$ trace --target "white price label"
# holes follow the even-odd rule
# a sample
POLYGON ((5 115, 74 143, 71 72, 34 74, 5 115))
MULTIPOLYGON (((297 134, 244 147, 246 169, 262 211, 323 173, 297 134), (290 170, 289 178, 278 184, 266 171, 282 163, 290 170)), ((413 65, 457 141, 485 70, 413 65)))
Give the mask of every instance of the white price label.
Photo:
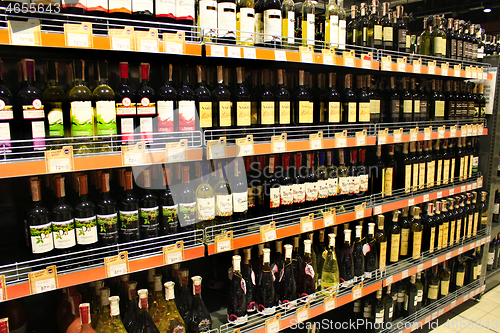
POLYGON ((431 314, 431 320, 433 320, 437 318, 437 312, 435 312, 431 314))
POLYGON ((249 144, 247 145, 242 145, 238 147, 240 147, 239 151, 238 156, 244 156, 253 155, 254 153, 254 148, 253 144, 249 144))
POLYGON ((67 158, 62 158, 60 159, 52 159, 48 161, 49 163, 49 172, 52 173, 67 172, 72 171, 71 163, 71 159, 67 158))
POLYGON ((286 51, 280 50, 276 50, 274 51, 275 55, 275 60, 278 61, 287 61, 286 55, 286 51))
POLYGON ((465 294, 463 298, 464 300, 465 303, 469 298, 469 294, 466 294, 466 296, 465 294))
POLYGON ((419 264, 417 267, 417 273, 423 271, 423 264, 419 264))
POLYGON ((123 38, 113 37, 112 40, 112 48, 113 50, 126 51, 130 51, 131 49, 131 40, 128 38, 123 38))
POLYGON ((362 290, 360 287, 359 289, 353 290, 352 296, 353 300, 358 299, 362 297, 362 290))
POLYGON ((459 255, 463 253, 464 247, 461 247, 458 249, 458 253, 459 255))
POLYGON ((454 70, 454 76, 457 77, 461 77, 461 70, 454 70))
POLYGON ((354 58, 344 58, 344 66, 350 67, 354 67, 355 61, 354 63, 354 58))
POLYGON ((434 75, 435 73, 435 68, 437 67, 433 66, 429 66, 428 69, 428 74, 434 75))
POLYGON ((210 56, 215 57, 225 57, 225 47, 220 45, 210 45, 211 49, 210 56))
POLYGON ((273 149, 273 153, 279 153, 284 152, 286 151, 286 147, 285 142, 274 142, 273 149))
POLYGON ((347 139, 345 138, 339 138, 335 141, 337 141, 337 148, 345 148, 347 145, 347 139))
POLYGON ((394 136, 394 143, 398 143, 402 141, 402 134, 400 133, 395 133, 394 136))
POLYGON ((472 136, 477 136, 478 134, 478 129, 477 128, 473 128, 472 131, 472 136))
POLYGON ((223 252, 231 250, 231 244, 230 240, 224 240, 226 241, 221 241, 217 243, 217 253, 223 252))
POLYGON ((442 197, 442 191, 438 191, 440 192, 437 192, 437 199, 443 198, 442 197))
POLYGON ((242 48, 233 46, 229 46, 227 47, 228 57, 233 58, 241 58, 241 49, 242 48))
POLYGON ((307 53, 303 52, 305 53, 301 53, 301 62, 310 63, 314 62, 313 61, 313 54, 311 53, 307 53))
POLYGON ((483 186, 483 180, 481 176, 477 181, 477 187, 480 188, 483 186))
POLYGON ((456 128, 452 128, 451 130, 450 128, 450 137, 456 137, 456 128))
POLYGON ((158 41, 156 40, 141 40, 140 43, 140 51, 145 52, 153 53, 158 52, 158 41))
POLYGON ((247 59, 256 59, 256 49, 252 47, 245 47, 244 49, 243 47, 244 54, 244 58, 247 59))
POLYGON ((361 146, 366 145, 366 136, 363 135, 361 136, 356 137, 356 144, 357 146, 361 146))
POLYGON ((329 55, 323 55, 323 64, 328 65, 333 65, 333 56, 329 55))
POLYGON ((382 206, 377 206, 373 208, 374 210, 374 215, 378 215, 382 214, 382 206))
POLYGON ((143 164, 142 157, 142 153, 133 153, 127 152, 126 154, 125 152, 124 163, 126 165, 138 165, 143 164))
POLYGON ((455 189, 453 188, 451 189, 449 189, 449 196, 451 196, 455 194, 455 189))
POLYGON ((456 300, 453 300, 451 303, 451 308, 457 307, 456 306, 456 300))
POLYGON ((390 276, 386 278, 385 281, 385 286, 387 286, 393 283, 393 276, 390 276))
POLYGON ((417 74, 421 73, 421 65, 413 65, 413 73, 417 73, 417 74))
POLYGON ((387 137, 385 136, 379 136, 378 140, 380 145, 386 144, 386 141, 387 137))
POLYGON ((273 241, 277 239, 276 230, 270 230, 264 234, 265 240, 266 242, 273 241))
POLYGON ((392 63, 388 61, 382 61, 382 70, 386 71, 390 71, 392 70, 391 65, 392 63))
POLYGON ((330 226, 334 224, 333 216, 328 216, 330 217, 324 218, 324 227, 326 227, 330 226))
POLYGON ((29 30, 22 30, 20 31, 12 32, 11 37, 11 43, 14 45, 23 45, 34 46, 35 44, 35 39, 34 32, 29 30))
POLYGON ((472 136, 473 135, 472 128, 471 129, 469 125, 469 128, 467 130, 467 136, 472 136))
POLYGON ((169 149, 168 152, 168 161, 171 162, 178 162, 183 161, 185 160, 184 151, 183 149, 169 149))
POLYGON ((88 48, 89 46, 89 42, 88 35, 72 33, 68 33, 68 45, 66 46, 75 47, 81 47, 88 48))
POLYGON ((183 44, 181 43, 174 42, 170 41, 166 41, 166 53, 173 54, 183 54, 183 44))
POLYGON ((118 264, 109 266, 109 270, 110 274, 108 277, 113 277, 123 275, 128 273, 126 263, 120 263, 122 264, 118 264))
POLYGON ((429 200, 429 194, 425 194, 423 197, 423 201, 426 202, 430 201, 429 200))
POLYGON ((225 157, 225 153, 224 148, 223 146, 214 146, 212 147, 211 148, 211 155, 212 159, 224 158, 225 157))
POLYGON ((440 309, 442 310, 438 310, 438 317, 442 315, 444 313, 444 309, 440 309))
POLYGON ((461 190, 459 191, 464 192, 466 191, 466 187, 467 186, 463 185, 461 186, 461 190))
POLYGON ((472 189, 472 184, 468 184, 467 187, 467 191, 471 191, 472 189))
POLYGON ((415 204, 415 199, 411 198, 413 199, 408 199, 408 206, 414 206, 415 204))
POLYGON ((279 332, 280 328, 280 324, 279 322, 275 322, 266 326, 266 333, 275 333, 279 332))
POLYGON ((169 253, 167 256, 167 263, 168 265, 173 264, 179 262, 181 262, 183 259, 182 252, 178 251, 180 252, 169 253))
POLYGON ((37 281, 35 283, 35 287, 36 293, 46 292, 48 291, 55 290, 56 288, 56 282, 54 278, 50 278, 48 279, 37 281))
POLYGON ((309 319, 308 312, 309 311, 299 311, 301 312, 297 312, 297 322, 303 322, 309 319))
POLYGON ((362 63, 362 68, 365 69, 371 69, 371 61, 369 60, 364 60, 363 58, 362 63))
POLYGON ((430 316, 426 316, 428 317, 425 317, 424 321, 424 325, 430 322, 430 316))
POLYGON ((477 189, 477 182, 473 183, 472 184, 472 188, 473 190, 477 189))
POLYGON ((411 133, 410 136, 410 141, 417 141, 418 137, 418 133, 411 133))
POLYGON ((447 261, 448 260, 451 259, 451 252, 448 252, 445 257, 447 261))
POLYGON ((424 132, 424 140, 431 140, 431 134, 430 132, 426 132, 425 134, 424 132))
POLYGON ((444 139, 445 135, 445 131, 443 130, 438 130, 438 139, 444 139))
POLYGON ((406 70, 406 63, 398 62, 398 66, 397 68, 399 69, 396 69, 400 72, 405 72, 406 70))
POLYGON ((332 299, 334 300, 331 300, 327 302, 325 302, 324 306, 325 312, 331 311, 332 310, 336 308, 336 299, 332 299))
POLYGON ((302 223, 301 225, 302 229, 301 232, 304 233, 308 232, 313 231, 314 228, 312 220, 311 222, 302 223))
POLYGON ((487 235, 489 236, 486 238, 487 243, 488 242, 492 241, 491 240, 491 235, 487 235))
POLYGON ((358 219, 364 218, 365 212, 365 210, 363 209, 361 210, 359 210, 355 212, 355 218, 358 219))
POLYGON ((403 271, 402 274, 402 279, 406 279, 408 277, 409 273, 408 269, 407 269, 403 271))
POLYGON ((320 139, 315 139, 310 141, 310 149, 314 150, 317 149, 321 149, 322 147, 322 140, 320 139))
POLYGON ((433 259, 432 259, 431 263, 431 267, 434 266, 436 266, 438 264, 438 260, 439 259, 435 258, 433 259))

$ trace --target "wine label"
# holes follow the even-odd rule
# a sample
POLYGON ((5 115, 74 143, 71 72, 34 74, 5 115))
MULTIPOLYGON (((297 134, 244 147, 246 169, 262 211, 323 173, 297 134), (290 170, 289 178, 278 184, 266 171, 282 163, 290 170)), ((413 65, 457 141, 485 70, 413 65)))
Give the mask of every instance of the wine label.
POLYGON ((275 208, 279 207, 280 203, 280 188, 278 187, 274 187, 270 188, 270 208, 275 208))
POLYGON ((443 240, 443 226, 441 223, 438 228, 438 235, 437 250, 440 250, 443 246, 442 242, 443 240))
MULTIPOLYGON (((47 113, 48 131, 49 137, 64 137, 64 124, 62 107, 62 103, 52 103, 53 107, 47 113)), ((0 112, 0 120, 1 116, 2 112, 0 112)), ((10 140, 10 134, 9 137, 10 140)), ((1 105, 1 100, 0 103, 1 105)))
POLYGON ((370 117, 371 107, 370 102, 360 102, 359 105, 359 112, 358 121, 361 122, 370 122, 370 117))
POLYGON ((461 287, 465 284, 464 283, 465 272, 458 271, 456 277, 456 286, 461 287))
POLYGON ((420 114, 421 112, 421 104, 420 100, 414 100, 413 107, 413 112, 417 114, 420 114))
POLYGON ((135 12, 148 12, 152 14, 154 13, 153 7, 154 5, 153 0, 132 0, 132 11, 135 12))
POLYGON ((355 123, 357 120, 357 116, 356 118, 357 112, 357 103, 355 102, 348 102, 347 104, 347 108, 348 122, 351 123, 355 123))
POLYGON ((472 215, 468 215, 467 220, 467 238, 470 238, 472 235, 473 221, 474 223, 473 215, 471 214, 472 215))
POLYGON ((380 100, 378 99, 371 99, 370 102, 370 114, 373 115, 380 115, 380 108, 381 108, 380 104, 380 100))
POLYGON ((280 186, 280 204, 283 205, 289 205, 293 204, 294 200, 294 196, 293 185, 282 185, 284 186, 280 186))
POLYGON ((237 14, 237 21, 239 25, 236 30, 241 31, 239 34, 239 41, 247 41, 254 42, 254 27, 255 21, 254 23, 255 12, 254 8, 246 7, 241 7, 239 12, 237 14))
POLYGON ((448 242, 449 242, 448 238, 449 232, 449 222, 443 222, 443 229, 442 246, 443 248, 448 246, 448 242))
POLYGON ((435 244, 435 233, 436 235, 435 227, 431 227, 430 236, 430 240, 429 253, 433 253, 434 252, 435 244))
POLYGON ((433 161, 427 163, 427 180, 426 187, 429 188, 434 186, 435 172, 435 161, 433 161))
POLYGON ((99 227, 98 230, 99 239, 106 240, 112 240, 117 238, 118 230, 118 216, 117 212, 112 214, 102 215, 97 214, 97 223, 99 227))
POLYGON ((350 187, 349 178, 350 177, 339 177, 338 179, 338 183, 339 187, 338 194, 342 195, 349 194, 350 187))
POLYGON ((76 238, 78 245, 84 245, 93 244, 97 242, 98 238, 97 233, 97 217, 95 216, 85 218, 75 218, 76 238))
POLYGON ((121 129, 122 141, 126 143, 133 143, 134 141, 134 119, 130 117, 131 118, 122 118, 120 119, 121 125, 121 129))
POLYGON ((75 224, 73 219, 59 222, 52 221, 52 232, 54 240, 54 247, 57 249, 63 249, 72 247, 76 245, 75 224))
POLYGON ((33 143, 34 149, 36 150, 40 150, 45 149, 45 125, 44 121, 32 121, 31 124, 33 143))
POLYGON ((175 9, 175 0, 156 0, 155 3, 155 13, 156 17, 165 17, 175 19, 176 12, 175 9))
POLYGON ((139 229, 139 213, 138 209, 133 211, 119 211, 120 231, 121 235, 123 235, 126 239, 130 237, 135 239, 138 237, 139 229))
POLYGON ((139 128, 140 128, 141 141, 147 142, 151 142, 153 139, 153 118, 151 117, 141 117, 140 120, 139 128))
POLYGON ((116 107, 114 101, 96 101, 96 111, 95 113, 96 117, 97 131, 97 135, 114 135, 117 133, 116 124, 116 107))
POLYGON ((414 259, 416 259, 420 258, 421 249, 422 239, 422 232, 420 231, 415 231, 413 234, 413 251, 412 255, 414 259))
POLYGON ((299 101, 299 122, 300 124, 304 124, 309 123, 309 115, 310 109, 309 111, 310 103, 307 101, 299 101))
POLYGON ((460 240, 461 236, 461 229, 462 221, 461 219, 457 219, 456 232, 456 242, 457 244, 460 240))
POLYGON ((279 104, 279 124, 285 125, 286 124, 290 124, 290 102, 288 101, 280 101, 279 104))
POLYGON ((140 227, 142 233, 149 236, 158 234, 158 224, 159 208, 157 205, 156 207, 146 208, 140 208, 140 218, 141 222, 140 227))
POLYGON ((256 206, 257 202, 257 188, 249 187, 248 188, 247 197, 248 203, 248 207, 251 208, 256 206))
POLYGON ((460 157, 459 174, 459 179, 460 181, 464 180, 464 173, 465 157, 463 156, 461 157, 460 157))
POLYGON ((436 186, 440 186, 441 185, 442 175, 442 168, 443 162, 442 160, 438 160, 437 163, 436 180, 436 186))
POLYGON ((135 115, 137 114, 136 107, 136 103, 132 103, 131 99, 128 97, 124 97, 121 102, 122 103, 116 103, 116 114, 120 116, 127 115, 135 115))
POLYGON ((450 173, 450 160, 444 160, 443 163, 442 180, 443 184, 446 185, 449 183, 450 173))
POLYGON ((303 39, 307 39, 307 45, 314 45, 315 33, 315 14, 313 13, 308 13, 306 17, 306 24, 302 23, 302 27, 303 31, 302 37, 303 39))
POLYGON ((231 216, 233 212, 233 206, 232 197, 231 193, 226 195, 216 195, 216 215, 219 216, 231 216))
POLYGON ((264 206, 264 187, 262 185, 258 185, 260 186, 257 186, 257 193, 256 191, 257 197, 257 204, 260 206, 264 206))
POLYGON ((411 189, 412 175, 411 173, 412 169, 412 165, 406 165, 405 168, 405 193, 410 193, 411 189))
POLYGON ((328 186, 329 196, 336 196, 338 192, 338 178, 329 178, 327 181, 328 186))
POLYGON ((426 173, 426 163, 419 163, 419 185, 418 189, 423 189, 425 188, 425 184, 426 178, 425 179, 426 173))
POLYGON ((390 258, 390 262, 393 263, 398 261, 399 259, 400 240, 401 236, 400 234, 392 234, 391 237, 391 245, 390 250, 391 248, 390 258))
POLYGON ((495 256, 495 252, 491 252, 493 253, 489 253, 488 256, 488 261, 487 265, 490 266, 494 264, 495 256))
MULTIPOLYGON (((238 193, 232 193, 233 199, 232 197, 233 202, 233 206, 234 212, 238 213, 245 212, 248 210, 248 196, 247 192, 242 192, 238 193)), ((293 200, 293 195, 292 197, 292 202, 293 200)))
POLYGON ((415 191, 418 189, 419 185, 419 163, 414 163, 412 166, 412 190, 415 191))
POLYGON ((464 163, 463 178, 464 180, 468 178, 468 175, 469 157, 467 154, 464 158, 464 163))
POLYGON ((70 111, 71 117, 71 136, 92 136, 94 128, 94 115, 91 103, 90 101, 85 101, 81 102, 71 102, 71 107, 70 111))
POLYGON ((393 28, 391 27, 386 27, 388 26, 384 27, 383 28, 383 41, 386 42, 391 42, 392 44, 393 38, 393 28))
POLYGON ((198 16, 200 28, 205 29, 217 29, 217 1, 209 0, 199 0, 199 14, 198 16))
POLYGON ((393 168, 391 167, 387 167, 389 168, 384 168, 383 172, 384 174, 384 179, 383 184, 384 188, 383 193, 384 191, 384 196, 392 196, 393 182, 393 168))
POLYGON ((401 241, 400 254, 403 256, 407 256, 408 254, 408 245, 409 239, 410 229, 401 229, 401 241))
POLYGON ((3 123, 0 123, 0 152, 10 152, 11 143, 11 139, 10 124, 7 122, 3 123))
MULTIPOLYGON (((380 247, 379 260, 379 269, 382 270, 386 267, 387 248, 387 242, 381 242, 379 246, 380 247)), ((399 243, 398 246, 397 249, 399 249, 399 243)), ((398 244, 399 242, 399 240, 398 239, 398 244)), ((392 256, 392 253, 391 254, 392 256)), ((392 263, 392 260, 391 261, 392 263)))
POLYGON ((180 223, 182 227, 188 226, 193 224, 196 223, 197 206, 196 202, 192 202, 194 203, 179 203, 179 208, 178 215, 180 223))
POLYGON ((178 205, 175 205, 171 206, 162 206, 162 215, 164 227, 165 226, 169 225, 167 226, 174 231, 177 225, 178 213, 178 205))
POLYGON ((209 220, 213 220, 215 217, 215 197, 210 197, 212 198, 197 198, 197 216, 198 220, 202 221, 209 220))
POLYGON ((29 227, 31 243, 32 253, 37 254, 45 253, 50 251, 54 249, 54 244, 52 232, 52 225, 50 222, 45 224, 32 226, 30 225, 29 227))
POLYGON ((291 186, 293 187, 293 193, 294 203, 301 203, 305 202, 305 185, 303 184, 295 184, 291 186))
POLYGON ((500 203, 495 203, 493 207, 493 214, 497 214, 496 215, 500 214, 500 203))
POLYGON ((212 103, 210 102, 199 102, 200 122, 200 126, 203 128, 208 128, 213 126, 212 119, 212 103))
POLYGON ((428 298, 431 299, 436 300, 438 296, 438 294, 439 284, 435 285, 429 284, 428 293, 428 298))
POLYGON ((454 244, 455 240, 455 230, 456 222, 455 220, 451 220, 450 223, 450 229, 449 238, 450 246, 454 244))
POLYGON ((318 198, 327 198, 329 195, 329 191, 328 184, 327 180, 319 180, 318 183, 318 198))
POLYGON ((261 104, 261 123, 265 125, 270 124, 274 124, 275 122, 275 111, 274 107, 275 105, 274 101, 262 101, 261 104))
POLYGON ((178 102, 179 131, 195 131, 196 108, 194 100, 182 100, 178 102))
POLYGON ((478 225, 479 219, 479 213, 477 212, 475 212, 474 215, 473 228, 472 232, 472 236, 476 236, 477 234, 478 225))
POLYGON ((158 132, 169 133, 174 131, 174 101, 157 101, 158 115, 158 132))
POLYGON ((306 201, 317 201, 318 197, 318 186, 317 182, 308 182, 305 184, 306 192, 306 201))
POLYGON ((237 121, 237 126, 250 126, 251 124, 251 102, 243 102, 239 101, 237 102, 236 103, 237 112, 237 116, 236 123, 237 121))
POLYGON ((355 177, 350 177, 350 193, 356 194, 360 193, 361 187, 361 178, 358 176, 353 176, 355 177))
POLYGON ((234 38, 236 34, 236 2, 218 2, 217 16, 218 22, 218 29, 217 36, 223 38, 234 38))
POLYGON ((185 20, 194 21, 195 15, 195 5, 194 1, 190 0, 176 0, 176 19, 179 20, 185 20))
POLYGON ((281 34, 281 10, 277 9, 266 9, 264 12, 264 21, 263 19, 264 27, 263 25, 264 33, 264 42, 271 42, 278 38, 281 34))
POLYGON ((219 104, 219 126, 223 127, 227 127, 232 125, 231 110, 231 102, 229 101, 220 101, 219 104))

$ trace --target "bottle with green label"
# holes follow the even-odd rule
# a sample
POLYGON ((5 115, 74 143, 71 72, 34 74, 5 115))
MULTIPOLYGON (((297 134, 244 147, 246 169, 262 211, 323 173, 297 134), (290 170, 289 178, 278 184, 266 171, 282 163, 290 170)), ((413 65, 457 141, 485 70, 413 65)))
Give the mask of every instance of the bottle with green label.
POLYGON ((133 191, 133 186, 132 171, 126 171, 124 178, 124 186, 125 192, 119 204, 120 241, 127 242, 139 240, 139 202, 133 191))
POLYGON ((157 237, 159 234, 159 208, 157 199, 155 195, 151 190, 152 186, 152 178, 150 169, 146 169, 142 172, 143 182, 143 186, 144 192, 140 200, 140 234, 142 239, 157 237))
MULTIPOLYGON (((47 71, 48 85, 42 95, 42 100, 45 107, 46 117, 46 121, 47 139, 65 138, 65 128, 64 126, 66 118, 63 112, 63 103, 65 102, 66 96, 64 92, 60 86, 58 86, 58 62, 48 62, 47 71)), ((62 140, 49 141, 49 148, 60 149, 57 144, 63 143, 62 140)))
POLYGON ((78 202, 75 207, 75 224, 77 244, 83 249, 94 248, 98 240, 97 223, 94 203, 88 199, 88 188, 87 175, 83 174, 78 177, 79 195, 80 197, 78 202))
POLYGON ((59 254, 68 253, 76 244, 76 240, 74 216, 74 211, 72 206, 66 203, 65 196, 65 188, 64 177, 56 176, 54 178, 55 188, 55 192, 57 200, 51 212, 52 231, 55 249, 59 250, 59 254))
POLYGON ((107 61, 101 61, 97 64, 99 85, 94 90, 92 96, 96 129, 95 134, 98 136, 97 141, 103 142, 99 144, 99 146, 101 151, 110 151, 117 148, 115 141, 116 139, 110 136, 117 134, 116 115, 115 94, 112 88, 110 88, 107 82, 107 61))

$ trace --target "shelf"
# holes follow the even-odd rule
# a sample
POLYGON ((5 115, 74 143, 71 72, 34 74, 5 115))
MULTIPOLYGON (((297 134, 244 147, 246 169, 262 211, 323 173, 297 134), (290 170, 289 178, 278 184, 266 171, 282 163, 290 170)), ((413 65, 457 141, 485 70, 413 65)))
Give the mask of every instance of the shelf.
MULTIPOLYGON (((459 250, 467 251, 485 243, 490 236, 487 234, 488 230, 484 229, 479 232, 477 236, 472 238, 461 245, 448 249, 443 249, 431 254, 427 252, 422 253, 421 258, 417 260, 409 259, 403 260, 393 265, 387 266, 385 271, 378 270, 371 273, 371 277, 364 278, 361 294, 355 295, 361 297, 371 294, 384 286, 389 279, 393 279, 392 283, 399 281, 402 274, 409 273, 408 276, 438 264, 442 262, 441 258, 450 258, 458 255, 459 250)), ((258 314, 248 316, 248 321, 245 325, 236 326, 229 324, 223 324, 217 329, 221 333, 231 333, 238 327, 241 333, 266 333, 265 320, 271 318, 270 316, 264 317, 258 314)), ((310 311, 308 319, 318 316, 325 313, 324 299, 331 294, 326 294, 322 291, 318 291, 310 302, 310 311)), ((351 287, 345 287, 341 286, 337 293, 336 303, 335 308, 350 303, 355 300, 351 287)), ((297 323, 297 318, 295 309, 286 311, 284 310, 278 310, 281 314, 281 330, 290 327, 293 323, 297 323)), ((298 306, 306 304, 306 298, 301 298, 298 306)), ((358 285, 361 281, 359 278, 353 285, 358 285)))

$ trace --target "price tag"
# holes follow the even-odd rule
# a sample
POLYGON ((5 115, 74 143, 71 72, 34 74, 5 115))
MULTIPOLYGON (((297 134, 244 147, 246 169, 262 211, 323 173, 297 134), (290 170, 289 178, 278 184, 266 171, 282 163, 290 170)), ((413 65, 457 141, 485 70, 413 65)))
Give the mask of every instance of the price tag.
POLYGON ((472 136, 477 136, 478 134, 478 125, 472 125, 472 136))
POLYGON ((423 202, 428 202, 429 200, 429 194, 425 194, 423 197, 423 202))
POLYGON ((0 275, 0 302, 3 301, 7 300, 7 291, 6 286, 5 275, 0 275))
POLYGON ((170 143, 166 143, 166 158, 167 162, 177 162, 186 161, 187 159, 187 149, 188 141, 187 139, 183 139, 178 142, 170 143))
POLYGON ((136 50, 138 51, 151 53, 155 53, 159 52, 159 43, 158 41, 159 37, 158 33, 158 29, 151 29, 148 31, 134 31, 136 46, 136 50))
POLYGON ((467 78, 477 78, 477 71, 475 71, 475 77, 474 77, 472 71, 473 73, 473 67, 471 66, 466 66, 465 69, 465 77, 467 78))
POLYGON ((458 253, 459 255, 463 253, 464 249, 464 247, 460 247, 458 250, 458 253))
POLYGON ((438 139, 444 139, 445 135, 446 126, 444 125, 440 127, 438 127, 438 139))
POLYGON ((393 282, 393 277, 392 275, 388 277, 385 280, 385 281, 384 285, 387 286, 392 284, 393 282))
POLYGON ((403 128, 399 128, 401 129, 394 130, 393 135, 393 141, 394 143, 398 143, 402 141, 402 138, 403 128))
POLYGON ((425 317, 424 321, 424 325, 430 322, 430 316, 426 316, 428 317, 425 317))
POLYGON ((456 306, 456 300, 453 300, 451 303, 451 308, 457 307, 456 306))
POLYGON ((418 139, 418 137, 419 127, 417 127, 413 129, 410 129, 410 141, 417 141, 418 139))
POLYGON ((451 196, 455 194, 455 190, 456 189, 452 188, 450 189, 449 190, 449 196, 451 196))
POLYGON ((306 233, 314 230, 314 213, 312 213, 307 216, 303 217, 300 218, 301 233, 306 233))
POLYGON ((360 219, 365 217, 366 202, 363 203, 359 205, 355 206, 355 219, 360 219))
POLYGON ((467 125, 462 125, 461 128, 461 137, 466 137, 467 135, 467 125))
POLYGON ((374 210, 374 215, 378 215, 382 214, 382 206, 376 206, 372 209, 374 210))
POLYGON ((222 137, 217 140, 209 140, 207 143, 208 155, 208 159, 217 159, 224 158, 227 156, 226 143, 226 137, 222 137))
POLYGON ((349 51, 343 51, 344 66, 349 67, 354 67, 355 65, 355 51, 353 50, 349 51))
POLYGON ((483 186, 483 176, 482 176, 478 178, 477 183, 477 187, 480 188, 483 186))
POLYGON ((428 74, 434 75, 435 73, 436 65, 436 61, 429 61, 428 64, 428 74))
POLYGON ((185 32, 181 31, 179 31, 175 33, 164 33, 163 36, 164 46, 164 50, 166 53, 175 54, 185 54, 185 32))
POLYGON ((243 47, 244 58, 247 59, 256 59, 256 49, 252 47, 245 47, 244 49, 243 47))
POLYGON ((145 142, 139 142, 134 145, 127 145, 121 147, 122 159, 122 166, 131 166, 145 164, 145 142))
POLYGON ((407 278, 409 273, 408 269, 407 269, 403 271, 402 272, 402 279, 406 279, 407 278))
POLYGON ((275 240, 277 238, 275 226, 275 222, 274 221, 266 225, 260 227, 260 230, 261 242, 269 242, 275 240))
POLYGON ((323 216, 324 226, 325 228, 334 225, 336 222, 336 210, 337 209, 333 208, 332 209, 325 212, 323 212, 323 216))
POLYGON ((432 128, 432 126, 430 126, 424 129, 424 140, 431 140, 432 128))
POLYGON ((41 34, 40 21, 37 19, 29 19, 26 21, 8 21, 9 39, 9 43, 12 45, 25 45, 30 46, 41 45, 41 34))
POLYGON ((367 132, 366 130, 362 130, 364 131, 356 132, 356 145, 358 146, 362 146, 366 145, 366 140, 367 132))
POLYGON ((227 46, 227 56, 231 58, 241 58, 241 47, 233 46, 227 46))
POLYGON ((441 66, 441 75, 444 76, 448 76, 449 63, 447 61, 446 63, 442 63, 441 66))
POLYGON ((310 303, 308 303, 304 305, 296 310, 296 318, 298 323, 308 320, 310 316, 309 314, 310 308, 310 303))
POLYGON ((435 258, 433 259, 432 259, 431 263, 431 267, 434 266, 436 266, 438 264, 438 260, 439 259, 435 258))
POLYGON ((279 313, 274 315, 273 316, 273 317, 265 321, 265 325, 266 333, 278 333, 281 329, 281 313, 279 313))
POLYGON ((253 135, 247 135, 247 137, 243 138, 236 139, 237 151, 237 156, 250 156, 254 154, 254 152, 253 135))
POLYGON ((311 46, 300 46, 299 49, 300 54, 301 62, 312 63, 313 63, 313 47, 311 46))
POLYGON ((421 73, 421 69, 422 61, 421 59, 416 59, 418 60, 413 60, 413 73, 417 73, 417 74, 421 73))
POLYGON ((323 131, 320 131, 320 132, 312 134, 309 135, 309 148, 312 150, 322 149, 323 147, 323 131))
POLYGON ((104 258, 104 264, 106 273, 106 277, 109 278, 122 275, 129 273, 129 268, 128 251, 122 251, 117 255, 104 258))
POLYGON ((131 51, 135 50, 134 37, 134 27, 126 27, 123 29, 109 29, 110 43, 110 47, 112 50, 125 51, 131 51))
POLYGON ((45 156, 46 172, 49 173, 58 173, 74 171, 73 146, 65 146, 59 150, 49 150, 44 152, 45 156))
POLYGON ((215 57, 225 57, 225 48, 224 46, 211 44, 210 47, 210 56, 215 57))
POLYGON ((450 137, 456 137, 457 135, 456 136, 457 129, 457 125, 453 125, 455 126, 451 126, 450 129, 450 137))
POLYGON ((182 240, 175 242, 175 244, 169 245, 163 247, 163 251, 164 265, 170 265, 175 263, 182 262, 184 259, 184 245, 182 240))
POLYGON ((333 293, 333 294, 325 298, 324 303, 324 312, 327 312, 332 310, 336 308, 337 293, 333 293))
POLYGON ((362 54, 361 56, 362 64, 362 68, 365 69, 371 69, 371 62, 373 57, 373 53, 369 52, 371 53, 366 54, 362 54))
POLYGON ((477 182, 473 183, 472 184, 472 188, 473 190, 477 189, 477 182))
POLYGON ((464 300, 465 303, 469 298, 469 294, 466 294, 466 296, 465 294, 463 298, 464 300))
POLYGON ((417 264, 417 273, 423 271, 423 267, 424 265, 423 264, 419 264, 418 266, 417 264))
POLYGON ((415 204, 415 200, 413 197, 412 199, 408 199, 408 204, 409 208, 410 206, 414 206, 415 204))
POLYGON ((443 192, 442 191, 438 191, 440 192, 437 192, 437 199, 443 198, 442 197, 443 192))
POLYGON ((466 186, 464 185, 462 186, 461 187, 460 192, 465 192, 466 190, 466 186))
POLYGON ((486 242, 490 242, 491 240, 491 235, 488 235, 486 239, 486 242))
POLYGON ((363 295, 363 282, 360 283, 352 288, 352 300, 355 300, 361 298, 363 295))
POLYGON ((446 253, 446 257, 445 255, 446 260, 452 259, 451 258, 451 252, 446 253))
POLYGON ((444 309, 440 309, 442 310, 438 310, 438 317, 442 315, 444 313, 444 309))
POLYGON ((406 72, 407 57, 402 57, 404 58, 398 58, 397 61, 397 70, 400 72, 406 72))
POLYGON ((484 132, 484 124, 478 124, 478 135, 482 135, 486 134, 484 132))
POLYGON ((334 65, 335 51, 332 49, 322 49, 323 60, 323 64, 328 65, 334 65))
POLYGON ((278 61, 287 61, 286 52, 287 51, 281 50, 275 50, 274 52, 275 56, 275 60, 278 61))
POLYGON ((385 71, 392 71, 392 61, 391 56, 386 56, 388 57, 382 57, 381 69, 385 71))
POLYGON ((378 142, 380 145, 385 144, 387 143, 388 131, 389 131, 387 127, 386 129, 378 131, 378 142))
POLYGON ((276 135, 271 137, 271 149, 273 153, 281 153, 286 151, 287 138, 287 134, 285 133, 280 134, 282 135, 276 135))
POLYGON ((88 22, 83 22, 80 24, 73 24, 65 23, 64 28, 65 44, 67 47, 92 48, 93 46, 92 23, 88 22))
POLYGON ((467 136, 472 136, 473 134, 472 125, 468 125, 467 128, 467 136))
POLYGON ((335 134, 335 142, 336 148, 345 148, 347 145, 347 130, 344 130, 344 131, 336 133, 335 134))
MULTIPOLYGON (((34 294, 49 291, 57 289, 58 285, 57 270, 55 265, 52 265, 43 270, 35 272, 29 273, 28 274, 30 290, 30 294, 34 294)), ((2 282, 3 282, 3 288, 5 285, 5 277, 2 282)))
POLYGON ((229 231, 223 235, 215 236, 215 247, 216 253, 219 253, 229 251, 233 249, 233 231, 229 231))
POLYGON ((471 191, 472 190, 472 186, 473 185, 469 184, 467 186, 467 191, 471 191))
POLYGON ((461 77, 461 64, 458 64, 454 65, 454 76, 457 77, 461 77))

